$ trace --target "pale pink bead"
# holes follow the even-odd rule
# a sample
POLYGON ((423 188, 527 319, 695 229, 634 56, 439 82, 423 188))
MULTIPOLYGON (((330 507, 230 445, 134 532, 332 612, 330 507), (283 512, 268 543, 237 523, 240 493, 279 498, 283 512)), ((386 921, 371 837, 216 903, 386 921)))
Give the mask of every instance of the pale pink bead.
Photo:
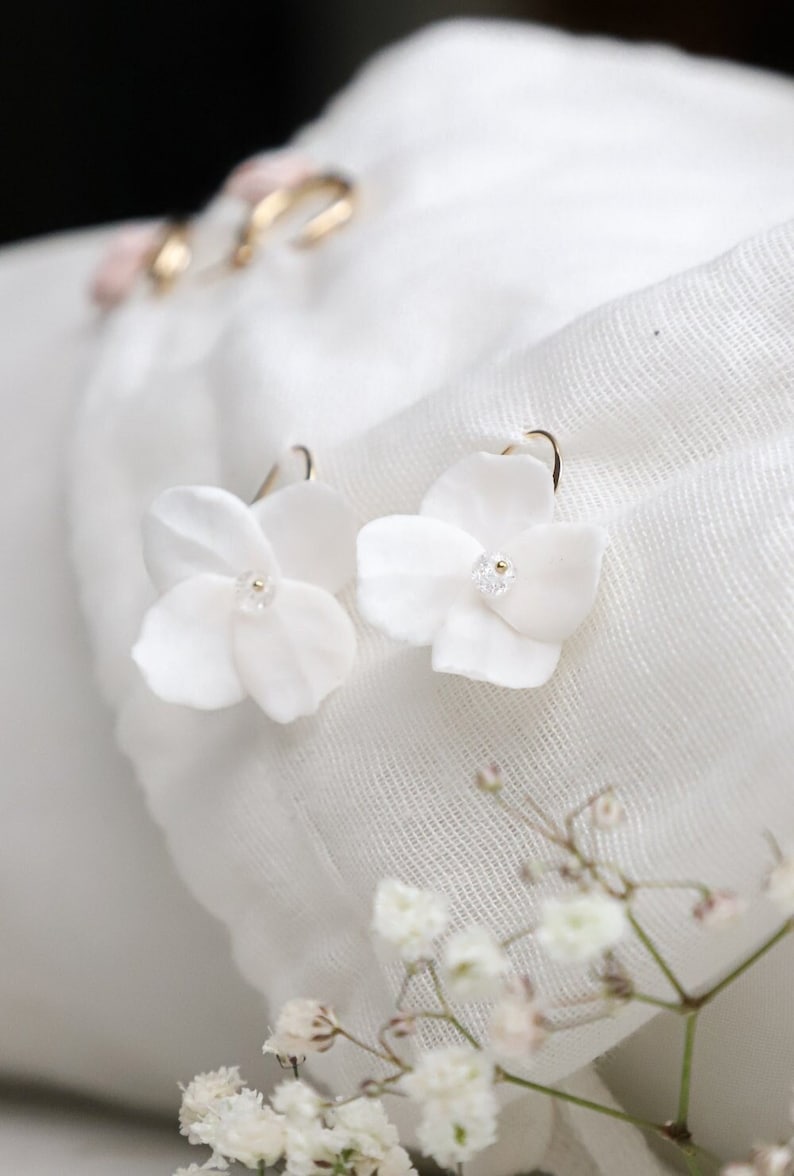
POLYGON ((316 169, 306 157, 297 152, 289 151, 263 153, 246 160, 231 172, 224 185, 225 193, 242 200, 252 206, 277 189, 295 187, 316 174, 316 169))
POLYGON ((697 903, 692 910, 693 917, 705 927, 716 929, 732 924, 746 911, 746 902, 731 891, 714 891, 697 903))
POLYGON ((137 280, 144 270, 161 240, 163 227, 159 221, 131 223, 120 228, 111 239, 94 273, 90 287, 90 297, 94 303, 104 309, 112 308, 129 296, 137 280))

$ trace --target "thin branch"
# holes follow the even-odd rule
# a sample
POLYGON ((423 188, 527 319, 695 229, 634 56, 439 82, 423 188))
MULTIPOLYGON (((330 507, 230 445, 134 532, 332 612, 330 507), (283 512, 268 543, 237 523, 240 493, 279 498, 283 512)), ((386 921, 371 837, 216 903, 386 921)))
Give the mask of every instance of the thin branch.
POLYGON ((503 1070, 499 1070, 499 1077, 501 1081, 543 1094, 555 1099, 569 1103, 628 1123, 648 1132, 666 1137, 665 1128, 661 1125, 632 1115, 613 1107, 587 1100, 559 1089, 532 1082, 503 1070))
POLYGON ((641 942, 683 1002, 689 1004, 691 999, 651 939, 639 923, 633 911, 628 910, 628 919, 635 933, 641 942))
POLYGON ((717 996, 762 958, 783 939, 794 928, 794 920, 786 923, 768 939, 748 958, 708 991, 696 998, 698 1006, 702 1007, 714 1000, 717 996))
POLYGON ((688 1131, 687 1127, 690 1101, 693 1058, 696 1031, 698 1019, 698 1011, 688 1014, 686 1022, 684 1047, 681 1070, 676 1128, 682 1135, 688 1131))

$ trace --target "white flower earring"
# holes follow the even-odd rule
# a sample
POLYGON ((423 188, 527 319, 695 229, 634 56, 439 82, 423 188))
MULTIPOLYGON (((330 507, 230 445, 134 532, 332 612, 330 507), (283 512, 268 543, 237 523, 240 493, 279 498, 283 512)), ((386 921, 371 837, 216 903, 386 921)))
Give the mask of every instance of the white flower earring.
POLYGON ((554 470, 512 444, 500 455, 477 452, 450 467, 428 490, 416 515, 398 515, 374 520, 364 527, 358 536, 358 601, 364 618, 391 637, 418 646, 432 645, 432 669, 511 688, 531 688, 546 684, 557 667, 563 641, 579 627, 593 607, 607 538, 601 527, 578 523, 552 523, 554 496, 561 474, 561 451, 552 433, 537 429, 524 433, 524 441, 541 436, 553 446, 554 470))
POLYGON ((208 711, 228 707, 250 696, 272 720, 283 724, 314 713, 325 698, 345 680, 354 665, 356 642, 352 621, 335 598, 354 573, 356 524, 351 510, 338 493, 317 479, 309 449, 294 447, 306 460, 306 479, 272 493, 279 469, 274 466, 250 507, 231 493, 217 487, 192 486, 169 488, 156 499, 143 521, 143 555, 151 578, 162 595, 147 612, 132 655, 151 691, 166 701, 208 711))

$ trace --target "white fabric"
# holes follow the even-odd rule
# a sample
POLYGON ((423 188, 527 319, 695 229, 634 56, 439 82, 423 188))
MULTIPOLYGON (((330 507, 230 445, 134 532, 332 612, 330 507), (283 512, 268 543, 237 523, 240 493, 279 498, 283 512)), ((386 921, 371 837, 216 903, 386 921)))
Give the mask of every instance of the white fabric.
MULTIPOLYGON (((591 317, 535 353, 532 343, 600 302, 699 262, 788 214, 794 167, 788 148, 794 100, 789 83, 658 49, 634 49, 508 26, 459 25, 432 31, 377 61, 303 141, 317 157, 360 176, 365 194, 358 222, 313 254, 274 249, 263 264, 214 284, 189 281, 167 301, 138 301, 108 322, 72 457, 75 553, 102 683, 116 706, 136 680, 127 655, 151 595, 140 557, 139 518, 157 490, 184 481, 216 482, 249 497, 288 441, 307 441, 321 452, 327 477, 348 491, 364 517, 416 507, 433 477, 472 448, 500 447, 527 423, 559 427, 568 463, 560 498, 619 529, 622 547, 610 551, 612 581, 587 640, 570 648, 549 695, 532 701, 431 676, 424 651, 405 651, 365 632, 368 650, 355 678, 320 719, 275 736, 252 707, 198 718, 131 698, 125 733, 180 868, 205 905, 231 925, 240 966, 273 999, 315 988, 345 1009, 354 973, 362 1020, 382 1005, 382 993, 364 991, 375 967, 363 932, 372 881, 390 867, 421 883, 438 881, 478 859, 510 877, 521 856, 493 816, 460 793, 476 768, 497 754, 519 779, 528 762, 551 791, 626 769, 633 822, 618 843, 647 828, 640 866, 655 871, 682 846, 681 828, 710 833, 702 868, 720 882, 741 882, 761 865, 745 853, 743 829, 793 816, 773 785, 787 754, 779 724, 787 688, 753 640, 768 640, 781 580, 775 554, 774 444, 790 353, 790 235, 766 236, 726 261, 591 317), (625 677, 628 650, 660 625, 679 636, 655 676, 625 677), (599 680, 600 720, 620 714, 613 687, 630 698, 636 729, 616 742, 605 720, 586 738, 582 703, 599 680), (530 711, 547 725, 566 713, 565 740, 548 742, 538 766, 522 731, 530 711), (724 641, 739 617, 731 575, 763 593, 729 653, 724 641), (714 697, 684 690, 679 665, 715 678, 714 697), (715 634, 714 608, 702 616, 710 570, 726 627, 715 634), (519 349, 497 369, 485 359, 511 334, 519 349), (673 572, 676 590, 654 611, 653 585, 673 572), (667 715, 663 733, 638 750, 653 711, 667 715), (726 577, 717 540, 738 556, 726 577), (739 556, 766 526, 755 560, 739 556), (673 524, 692 516, 693 530, 675 534, 673 524), (692 573, 682 605, 683 567, 692 573)), ((39 981, 37 1008, 68 1004, 85 1012, 76 1033, 86 1048, 3 1051, 19 1064, 88 1082, 106 1025, 118 1022, 113 982, 128 975, 130 879, 148 879, 108 781, 126 779, 111 757, 98 770, 93 729, 63 808, 47 862, 57 879, 77 875, 70 839, 77 779, 90 791, 80 817, 111 804, 101 836, 127 848, 125 887, 91 908, 89 884, 61 926, 82 925, 96 945, 124 932, 124 948, 101 953, 108 977, 95 989, 62 988, 62 960, 86 983, 97 961, 74 952, 73 935, 53 937, 46 906, 28 903, 14 949, 21 980, 4 1003, 39 981)), ((12 385, 64 396, 85 317, 72 318, 86 261, 68 261, 59 275, 49 246, 23 267, 8 259, 3 333, 12 385), (40 318, 32 340, 18 297, 21 271, 40 318), (55 305, 42 307, 41 289, 59 291, 55 305)), ((53 713, 69 728, 83 670, 78 651, 63 655, 64 687, 47 707, 37 665, 15 658, 5 691, 15 753, 49 807, 65 737, 52 731, 53 713), (37 705, 28 712, 17 702, 21 679, 37 705), (36 724, 32 748, 19 716, 36 724)), ((138 1063, 120 1074, 115 1044, 107 1070, 137 1098, 156 1090, 150 1071, 189 1072, 154 1015, 167 1007, 161 991, 136 995, 138 1063)), ((19 568, 14 632, 22 652, 47 618, 54 648, 75 628, 57 612, 61 598, 19 568)), ((191 1035, 205 1066, 223 1061, 254 1019, 235 996, 191 1035)), ((63 422, 44 433, 39 398, 15 403, 21 438, 42 434, 37 479, 61 444, 63 422)), ((182 928, 204 970, 224 958, 184 912, 173 914, 158 894, 159 928, 182 928)), ((5 502, 29 500, 50 524, 58 481, 41 500, 13 468, 5 502)), ((749 1141, 762 1069, 737 1076, 746 1112, 736 1128, 749 1141)), ((23 899, 29 888, 29 833, 4 861, 23 899)), ((136 941, 150 974, 170 958, 166 942, 136 941)), ((23 549, 32 520, 8 519, 8 549, 23 549)), ((231 212, 224 201, 205 222, 214 248, 231 212)), ((794 1031, 779 1019, 767 1047, 783 1057, 794 1031)), ((547 1073, 571 1071, 579 1053, 550 1053, 547 1073)), ((596 1030, 575 1038, 590 1056, 610 1040, 596 1030)), ((31 1024, 19 999, 13 1030, 24 1043, 31 1024)), ((698 949, 691 974, 718 966, 698 949)))
POLYGON ((84 289, 104 237, 94 233, 8 250, 0 262, 0 387, 3 391, 3 459, 0 465, 0 549, 3 553, 0 604, 3 619, 0 703, 3 718, 0 802, 0 920, 2 924, 2 966, 0 970, 0 1072, 36 1078, 174 1114, 179 1103, 176 1082, 231 1058, 260 1068, 257 1046, 267 1021, 261 998, 243 983, 232 963, 227 933, 196 904, 180 881, 131 773, 113 740, 111 716, 98 695, 68 559, 65 496, 67 444, 81 374, 95 341, 95 315, 84 301, 84 289))

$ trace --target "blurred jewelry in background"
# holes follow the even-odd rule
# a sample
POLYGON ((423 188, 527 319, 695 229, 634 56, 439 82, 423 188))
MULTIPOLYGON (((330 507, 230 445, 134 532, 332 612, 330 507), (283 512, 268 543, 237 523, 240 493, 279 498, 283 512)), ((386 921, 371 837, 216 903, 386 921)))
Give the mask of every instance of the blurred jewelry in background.
MULTIPOLYGON (((349 222, 354 212, 354 185, 351 180, 331 172, 321 174, 307 157, 291 150, 262 153, 247 160, 233 170, 222 187, 222 194, 246 205, 247 213, 230 254, 231 265, 235 268, 247 266, 255 257, 271 230, 299 205, 314 205, 314 210, 291 242, 298 247, 312 246, 349 222)), ((191 243, 192 225, 187 219, 164 221, 156 220, 123 224, 112 238, 93 275, 89 292, 91 301, 106 312, 124 302, 144 277, 148 277, 152 290, 160 295, 170 292, 195 261, 191 243)))

